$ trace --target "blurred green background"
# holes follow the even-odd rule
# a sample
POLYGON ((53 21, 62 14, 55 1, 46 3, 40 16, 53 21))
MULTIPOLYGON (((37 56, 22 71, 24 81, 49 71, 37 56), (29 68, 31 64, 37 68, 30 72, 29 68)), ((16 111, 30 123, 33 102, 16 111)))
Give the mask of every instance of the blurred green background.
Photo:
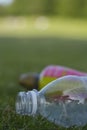
MULTIPOLYGON (((58 65, 66 66, 72 68, 82 71, 87 72, 87 0, 36 0, 38 1, 32 0, 33 1, 27 0, 0 0, 0 116, 0 130, 31 130, 36 129, 45 130, 67 130, 59 126, 56 126, 53 124, 40 117, 34 120, 32 117, 20 116, 15 113, 15 102, 18 91, 27 91, 21 87, 18 83, 18 79, 21 74, 27 72, 31 71, 40 73, 44 67, 51 64, 58 65)), ((74 127, 68 129, 72 130, 86 130, 87 126, 82 127, 78 128, 74 127)))
POLYGON ((8 2, 7 4, 6 0, 1 0, 0 15, 17 15, 15 16, 23 15, 21 16, 26 15, 24 16, 29 15, 52 15, 61 16, 78 17, 87 17, 87 1, 85 0, 36 0, 38 1, 34 0, 30 1, 31 0, 7 0, 8 2), (4 5, 9 5, 7 6, 4 5))

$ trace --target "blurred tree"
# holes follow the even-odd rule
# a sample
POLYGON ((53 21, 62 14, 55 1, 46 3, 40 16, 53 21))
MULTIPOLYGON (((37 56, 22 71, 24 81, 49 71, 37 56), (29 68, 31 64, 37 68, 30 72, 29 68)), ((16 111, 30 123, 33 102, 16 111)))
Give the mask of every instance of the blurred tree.
POLYGON ((50 15, 51 13, 51 15, 55 13, 55 10, 56 0, 44 0, 44 13, 50 15))
POLYGON ((84 6, 83 11, 84 17, 87 17, 87 0, 84 0, 84 6))
POLYGON ((72 15, 70 16, 77 17, 82 17, 83 15, 84 1, 85 0, 71 0, 71 6, 69 16, 72 15))
POLYGON ((63 1, 59 0, 59 7, 58 5, 59 8, 58 9, 59 15, 64 16, 70 15, 68 14, 71 7, 70 6, 70 0, 61 0, 63 1))
POLYGON ((83 12, 83 11, 85 4, 84 0, 61 0, 63 1, 59 0, 58 11, 56 12, 59 12, 59 15, 73 17, 82 17, 84 15, 83 12))
POLYGON ((87 0, 31 0, 33 1, 29 0, 14 0, 13 4, 8 6, 0 6, 0 15, 56 15, 60 16, 58 15, 65 17, 67 16, 72 17, 87 17, 87 0))

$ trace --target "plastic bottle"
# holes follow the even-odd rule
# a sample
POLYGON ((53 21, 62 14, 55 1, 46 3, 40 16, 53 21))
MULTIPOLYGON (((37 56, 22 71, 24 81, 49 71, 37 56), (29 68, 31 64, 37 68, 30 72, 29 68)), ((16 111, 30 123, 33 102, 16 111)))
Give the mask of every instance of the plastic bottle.
POLYGON ((16 106, 16 112, 19 114, 33 116, 41 115, 46 118, 50 121, 53 122, 58 125, 66 127, 77 126, 82 126, 86 124, 87 122, 87 77, 71 76, 65 76, 51 82, 48 84, 42 89, 40 91, 34 90, 26 92, 19 92, 17 97, 16 106))
POLYGON ((62 77, 63 76, 70 75, 83 76, 87 76, 87 73, 79 71, 78 70, 63 66, 55 65, 48 65, 50 66, 46 66, 41 72, 39 76, 39 80, 37 81, 39 81, 38 86, 38 90, 42 89, 42 88, 50 82, 57 79, 58 78, 62 77))

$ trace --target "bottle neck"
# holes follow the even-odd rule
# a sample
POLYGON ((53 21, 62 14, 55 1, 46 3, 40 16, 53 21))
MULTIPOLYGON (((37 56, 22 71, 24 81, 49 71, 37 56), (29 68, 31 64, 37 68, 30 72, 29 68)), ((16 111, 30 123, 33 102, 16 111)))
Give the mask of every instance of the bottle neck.
POLYGON ((18 114, 27 115, 35 115, 37 111, 38 104, 36 103, 38 103, 37 98, 38 92, 34 90, 33 91, 23 92, 19 92, 17 97, 16 106, 16 111, 18 114))

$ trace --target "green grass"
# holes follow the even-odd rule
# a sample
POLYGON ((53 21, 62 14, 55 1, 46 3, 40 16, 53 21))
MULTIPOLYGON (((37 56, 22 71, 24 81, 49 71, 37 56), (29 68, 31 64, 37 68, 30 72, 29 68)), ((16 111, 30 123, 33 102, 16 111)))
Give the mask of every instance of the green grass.
POLYGON ((52 64, 61 65, 77 69, 78 70, 87 72, 87 40, 74 40, 65 38, 49 37, 31 37, 33 38, 23 37, 19 38, 15 37, 0 37, 0 130, 50 130, 86 130, 87 126, 77 128, 75 127, 67 129, 59 126, 57 126, 49 122, 41 117, 38 117, 37 119, 30 117, 17 115, 15 112, 15 103, 16 97, 18 92, 24 90, 18 83, 18 78, 20 74, 30 71, 39 72, 47 65, 52 64))
POLYGON ((5 35, 8 36, 24 37, 28 36, 31 37, 36 36, 34 37, 39 36, 43 36, 47 37, 50 36, 59 37, 63 37, 79 39, 87 39, 87 19, 76 19, 53 17, 46 17, 42 18, 44 17, 32 16, 34 17, 10 17, 0 18, 0 35, 5 36, 5 35))

